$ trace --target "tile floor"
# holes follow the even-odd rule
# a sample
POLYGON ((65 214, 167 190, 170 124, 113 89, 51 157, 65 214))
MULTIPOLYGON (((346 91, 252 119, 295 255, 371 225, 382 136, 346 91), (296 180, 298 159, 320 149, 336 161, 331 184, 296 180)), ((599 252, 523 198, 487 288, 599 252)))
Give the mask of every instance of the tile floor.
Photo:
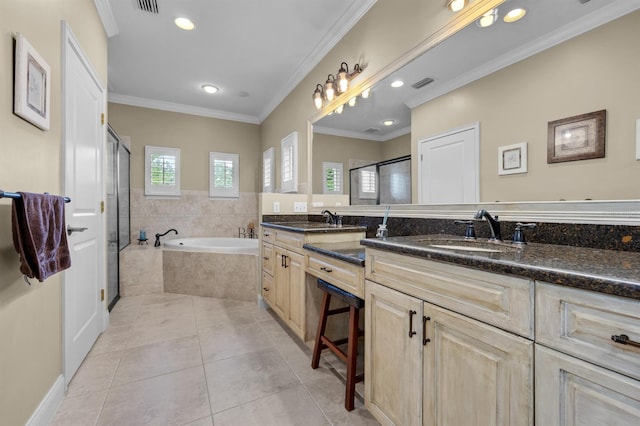
POLYGON ((70 384, 67 395, 57 412, 52 425, 217 425, 378 425, 358 399, 354 412, 344 411, 344 383, 338 376, 344 373, 344 365, 331 354, 323 357, 320 368, 312 370, 310 366, 311 351, 296 338, 291 336, 268 311, 261 310, 253 303, 211 298, 170 294, 123 297, 111 313, 110 326, 97 341, 70 384))

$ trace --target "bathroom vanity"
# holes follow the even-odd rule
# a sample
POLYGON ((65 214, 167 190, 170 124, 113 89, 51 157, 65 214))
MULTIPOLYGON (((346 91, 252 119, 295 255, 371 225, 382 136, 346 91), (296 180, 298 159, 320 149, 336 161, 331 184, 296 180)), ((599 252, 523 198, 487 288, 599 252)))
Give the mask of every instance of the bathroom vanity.
POLYGON ((491 425, 636 424, 640 415, 640 347, 611 340, 640 340, 640 254, 552 245, 530 244, 520 250, 510 245, 466 241, 461 238, 438 235, 363 240, 366 250, 365 273, 365 399, 367 407, 382 424, 412 425, 459 424, 491 425))

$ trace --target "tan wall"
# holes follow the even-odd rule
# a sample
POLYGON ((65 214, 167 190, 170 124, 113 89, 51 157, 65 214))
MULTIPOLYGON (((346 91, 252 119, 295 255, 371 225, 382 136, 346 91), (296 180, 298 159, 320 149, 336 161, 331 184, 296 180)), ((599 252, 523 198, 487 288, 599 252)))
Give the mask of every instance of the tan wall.
MULTIPOLYGON (((318 112, 313 105, 311 98, 315 85, 325 81, 328 73, 336 73, 342 61, 346 61, 351 67, 356 63, 364 64, 367 68, 353 83, 357 86, 359 82, 377 74, 385 67, 442 27, 451 19, 452 15, 440 1, 404 0, 399 8, 397 0, 378 0, 372 8, 302 81, 296 88, 270 115, 262 124, 261 131, 262 151, 275 146, 278 153, 281 139, 293 131, 299 131, 299 192, 307 191, 309 187, 309 172, 307 164, 310 143, 307 124, 318 112)), ((276 182, 280 180, 280 169, 276 166, 276 182)), ((279 160, 279 154, 276 154, 276 164, 279 160)))
POLYGON ((209 190, 209 152, 239 153, 240 163, 240 192, 255 192, 261 189, 261 181, 258 168, 261 162, 260 137, 258 125, 230 121, 112 103, 109 103, 109 122, 118 133, 131 137, 131 188, 144 188, 144 145, 181 148, 181 190, 209 190))
POLYGON ((383 143, 379 142, 360 139, 342 137, 315 133, 314 135, 313 156, 313 193, 318 194, 323 194, 322 162, 332 162, 343 163, 344 183, 344 187, 343 194, 349 194, 349 159, 364 160, 369 160, 373 163, 378 162, 383 160, 383 143))
POLYGON ((388 160, 411 154, 411 135, 410 133, 400 136, 382 143, 382 156, 383 160, 388 160))
MULTIPOLYGON (((107 39, 92 1, 83 0, 1 0, 0 5, 0 120, 0 145, 3 160, 0 169, 0 188, 9 191, 49 192, 54 194, 61 193, 61 20, 66 20, 78 40, 105 88, 107 80, 107 39), (13 79, 13 33, 21 32, 51 66, 51 126, 49 131, 43 132, 12 113, 13 79)), ((0 206, 0 423, 10 425, 25 424, 61 373, 62 359, 61 280, 58 274, 41 283, 36 282, 30 287, 25 284, 19 272, 18 257, 13 248, 11 238, 10 201, 2 199, 0 206)))
MULTIPOLYGON (((414 142, 472 122, 480 122, 481 153, 480 158, 481 176, 480 201, 512 201, 606 199, 640 199, 640 162, 635 160, 635 133, 636 119, 640 118, 640 103, 636 98, 640 90, 640 55, 637 55, 637 42, 640 38, 640 12, 636 12, 553 48, 414 109, 412 113, 412 137, 414 142), (606 158, 547 164, 547 122, 602 109, 607 109, 606 158), (497 176, 497 147, 521 142, 528 142, 528 173, 505 176, 497 176)), ((414 200, 417 200, 417 173, 414 173, 414 200)))

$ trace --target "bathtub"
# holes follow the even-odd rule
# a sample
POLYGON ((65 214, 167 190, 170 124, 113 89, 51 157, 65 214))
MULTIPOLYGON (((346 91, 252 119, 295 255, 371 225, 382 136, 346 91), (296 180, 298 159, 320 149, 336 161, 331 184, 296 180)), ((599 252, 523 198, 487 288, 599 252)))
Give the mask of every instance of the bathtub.
POLYGON ((253 302, 258 299, 259 289, 259 266, 258 262, 259 248, 257 239, 201 237, 199 238, 183 238, 168 240, 163 243, 162 257, 163 271, 163 283, 165 292, 253 302))

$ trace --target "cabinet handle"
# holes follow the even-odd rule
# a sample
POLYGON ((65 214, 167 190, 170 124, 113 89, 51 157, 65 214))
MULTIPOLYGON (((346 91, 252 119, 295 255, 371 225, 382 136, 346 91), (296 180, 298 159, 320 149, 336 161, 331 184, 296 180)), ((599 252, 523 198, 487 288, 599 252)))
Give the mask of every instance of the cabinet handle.
POLYGON ((269 288, 265 287, 263 287, 264 292, 265 291, 269 291, 269 288))
POLYGON ((286 270, 287 266, 288 268, 287 261, 288 256, 283 255, 282 258, 283 262, 283 266, 286 270))
POLYGON ((431 318, 427 316, 423 316, 423 346, 427 346, 425 345, 430 342, 430 339, 426 337, 426 324, 430 319, 431 318))
POLYGON ((417 314, 417 312, 413 310, 410 310, 409 313, 409 327, 410 327, 408 335, 409 335, 409 338, 411 338, 418 333, 414 331, 413 330, 413 315, 417 314))
POLYGON ((269 260, 269 257, 265 256, 262 258, 265 260, 269 260))
POLYGON ((322 267, 319 269, 328 273, 331 273, 332 271, 332 269, 330 268, 322 267))
POLYGON ((632 340, 630 340, 628 336, 624 334, 620 334, 622 335, 612 335, 611 338, 614 342, 619 343, 624 345, 628 345, 640 348, 640 343, 632 340))

